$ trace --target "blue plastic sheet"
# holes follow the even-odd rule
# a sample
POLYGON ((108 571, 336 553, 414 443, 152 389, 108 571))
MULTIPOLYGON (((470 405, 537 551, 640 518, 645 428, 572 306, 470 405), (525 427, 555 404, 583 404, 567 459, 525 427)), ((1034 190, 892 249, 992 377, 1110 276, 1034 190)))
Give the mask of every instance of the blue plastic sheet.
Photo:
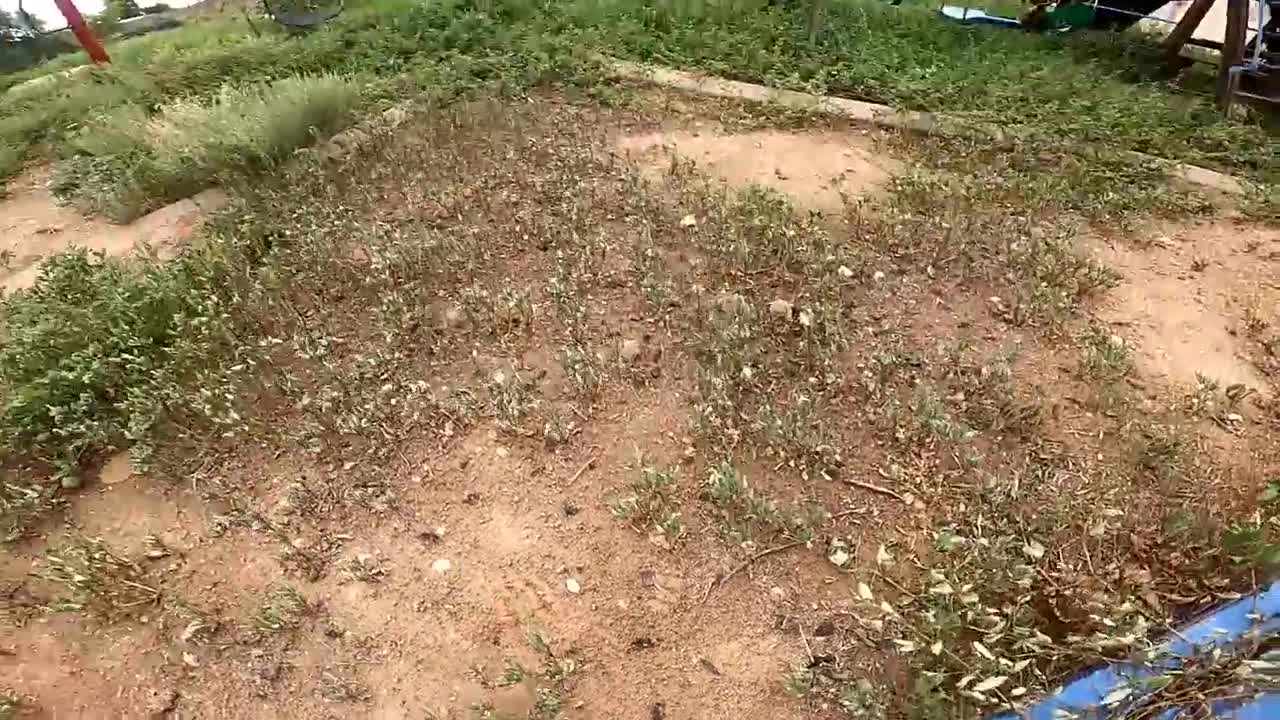
MULTIPOLYGON (((1076 717, 1104 720, 1110 717, 1110 711, 1102 701, 1113 692, 1125 687, 1135 688, 1123 704, 1128 709, 1142 702, 1141 683, 1180 666, 1183 659, 1202 655, 1216 647, 1226 648, 1248 634, 1263 636, 1280 633, 1280 581, 1276 581, 1264 592, 1247 597, 1219 608, 1165 639, 1167 651, 1156 666, 1127 662, 1117 662, 1091 671, 1064 686, 1059 692, 1040 701, 1021 714, 1007 713, 995 716, 992 720, 1059 720, 1076 717)), ((1269 692, 1246 702, 1233 704, 1224 703, 1214 707, 1216 717, 1234 720, 1280 720, 1280 693, 1269 692)), ((1159 715, 1160 720, 1174 720, 1181 710, 1171 709, 1159 715)))

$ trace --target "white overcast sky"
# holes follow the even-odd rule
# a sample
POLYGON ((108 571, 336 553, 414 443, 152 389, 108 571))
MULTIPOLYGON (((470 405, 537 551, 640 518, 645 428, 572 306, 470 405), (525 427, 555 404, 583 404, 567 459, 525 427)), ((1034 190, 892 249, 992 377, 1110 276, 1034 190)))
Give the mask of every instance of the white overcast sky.
MULTIPOLYGON (((65 26, 65 21, 52 0, 23 0, 23 7, 31 14, 45 21, 48 27, 53 28, 65 26)), ((104 0, 72 0, 76 6, 83 15, 88 16, 101 12, 105 4, 104 0)), ((9 11, 16 11, 18 7, 18 0, 0 0, 0 8, 9 11)), ((183 7, 193 4, 196 0, 165 0, 171 7, 183 7)), ((137 0, 138 4, 142 6, 153 4, 156 0, 137 0)))

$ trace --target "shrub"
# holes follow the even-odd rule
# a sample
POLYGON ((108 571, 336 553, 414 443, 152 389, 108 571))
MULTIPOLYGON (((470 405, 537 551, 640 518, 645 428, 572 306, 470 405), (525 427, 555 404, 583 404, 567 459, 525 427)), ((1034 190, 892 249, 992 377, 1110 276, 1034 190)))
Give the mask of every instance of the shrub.
POLYGON ((162 106, 153 116, 138 104, 123 105, 97 117, 73 139, 72 148, 77 155, 62 165, 54 186, 58 192, 119 221, 127 221, 164 202, 187 196, 207 186, 224 172, 266 170, 298 148, 308 144, 316 137, 330 134, 345 123, 360 98, 354 82, 333 76, 289 78, 271 83, 225 89, 210 101, 179 99, 162 106))
POLYGON ((9 452, 25 453, 53 463, 63 475, 71 473, 89 456, 98 451, 133 443, 138 456, 145 458, 159 420, 186 410, 213 417, 221 410, 207 393, 221 389, 213 359, 228 342, 224 313, 214 287, 218 267, 191 253, 170 264, 141 258, 131 260, 104 258, 81 249, 50 257, 33 287, 8 296, 0 305, 0 398, 0 433, 9 452), (181 392, 184 382, 199 378, 206 393, 191 395, 181 392))

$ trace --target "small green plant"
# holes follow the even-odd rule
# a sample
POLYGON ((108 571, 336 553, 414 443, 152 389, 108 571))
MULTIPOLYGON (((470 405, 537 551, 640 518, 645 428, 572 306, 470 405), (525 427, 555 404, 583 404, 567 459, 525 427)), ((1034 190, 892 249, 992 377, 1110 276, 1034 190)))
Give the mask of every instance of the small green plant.
POLYGON ((604 378, 604 372, 599 357, 587 347, 576 344, 569 344, 564 347, 559 356, 561 365, 577 393, 584 398, 591 399, 597 396, 603 384, 604 378))
POLYGON ((135 612, 146 606, 155 604, 160 598, 159 590, 145 582, 146 574, 141 566, 114 553, 102 539, 76 535, 72 536, 60 546, 47 552, 39 566, 38 573, 41 577, 63 588, 64 596, 53 606, 56 610, 89 612, 111 618, 135 612))
POLYGON ((751 542, 774 535, 807 545, 811 544, 816 537, 814 518, 803 512, 780 510, 774 501, 757 495, 749 486, 746 477, 731 464, 726 462, 711 469, 703 497, 717 509, 717 518, 726 537, 740 543, 751 542))
POLYGON ((669 469, 663 469, 647 464, 641 468, 640 477, 631 483, 629 495, 615 502, 610 509, 616 517, 626 519, 636 529, 643 532, 656 531, 672 541, 684 534, 677 503, 671 496, 676 484, 674 473, 669 469))
POLYGON ((0 331, 7 340, 0 350, 0 388, 5 399, 0 411, 0 430, 7 447, 49 461, 65 476, 74 474, 95 453, 132 443, 135 462, 145 461, 151 451, 160 422, 175 415, 226 428, 239 424, 230 390, 246 366, 217 366, 214 361, 229 351, 230 322, 211 283, 226 266, 192 258, 166 265, 148 260, 127 261, 107 258, 76 250, 47 259, 34 286, 5 298, 0 308, 0 331), (195 380, 202 384, 202 393, 183 392, 186 383, 195 380))
POLYGON ((310 607, 306 600, 296 588, 284 583, 276 583, 269 588, 266 602, 259 609, 254 619, 254 627, 263 634, 277 634, 297 627, 310 611, 310 607))
POLYGON ((814 688, 815 678, 814 672, 807 668, 795 668, 784 674, 783 681, 783 687, 787 694, 795 698, 802 699, 808 697, 814 688))
POLYGON ((500 370, 492 376, 487 386, 489 414, 505 429, 511 432, 517 432, 524 416, 539 404, 534 381, 521 377, 516 372, 511 376, 500 370))
POLYGON ((767 398, 759 408, 753 428, 762 438, 779 461, 799 470, 805 479, 830 478, 842 464, 837 442, 824 418, 819 415, 815 401, 808 394, 795 393, 782 408, 767 398))
POLYGON ((1108 382, 1113 382, 1124 377, 1132 369, 1132 360, 1131 353, 1125 340, 1117 335, 1106 333, 1104 329, 1094 325, 1086 335, 1084 339, 1085 350, 1084 367, 1087 373, 1094 378, 1108 382))

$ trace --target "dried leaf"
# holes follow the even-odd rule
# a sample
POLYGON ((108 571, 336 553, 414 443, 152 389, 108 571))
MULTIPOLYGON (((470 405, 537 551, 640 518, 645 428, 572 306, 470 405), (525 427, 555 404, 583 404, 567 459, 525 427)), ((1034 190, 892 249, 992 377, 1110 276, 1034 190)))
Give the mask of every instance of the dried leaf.
POLYGON ((975 685, 973 689, 975 692, 984 693, 995 689, 1001 686, 1007 682, 1008 676, 994 676, 975 685))
POLYGON ((916 648, 915 643, 907 640, 895 639, 893 641, 898 647, 901 652, 908 653, 914 652, 916 648))
POLYGON ((1042 558, 1046 551, 1045 547, 1040 543, 1032 539, 1031 541, 1023 545, 1023 552, 1030 557, 1037 560, 1042 558))
POLYGON ((1127 698, 1132 692, 1132 688, 1125 686, 1112 691, 1103 698, 1102 705, 1107 706, 1111 706, 1117 704, 1127 698))
POLYGON ((946 582, 943 582, 930 588, 929 593, 936 595, 950 595, 954 593, 954 590, 950 584, 946 582))
POLYGON ((977 641, 973 641, 972 644, 974 650, 981 656, 989 660, 994 661, 995 659, 994 655, 981 643, 977 641))
POLYGON ((867 584, 863 582, 859 582, 857 586, 857 593, 860 598, 867 601, 873 601, 874 597, 871 590, 867 584))
POLYGON ((882 543, 878 548, 875 559, 878 566, 886 566, 893 563, 893 557, 887 551, 884 545, 882 543))

